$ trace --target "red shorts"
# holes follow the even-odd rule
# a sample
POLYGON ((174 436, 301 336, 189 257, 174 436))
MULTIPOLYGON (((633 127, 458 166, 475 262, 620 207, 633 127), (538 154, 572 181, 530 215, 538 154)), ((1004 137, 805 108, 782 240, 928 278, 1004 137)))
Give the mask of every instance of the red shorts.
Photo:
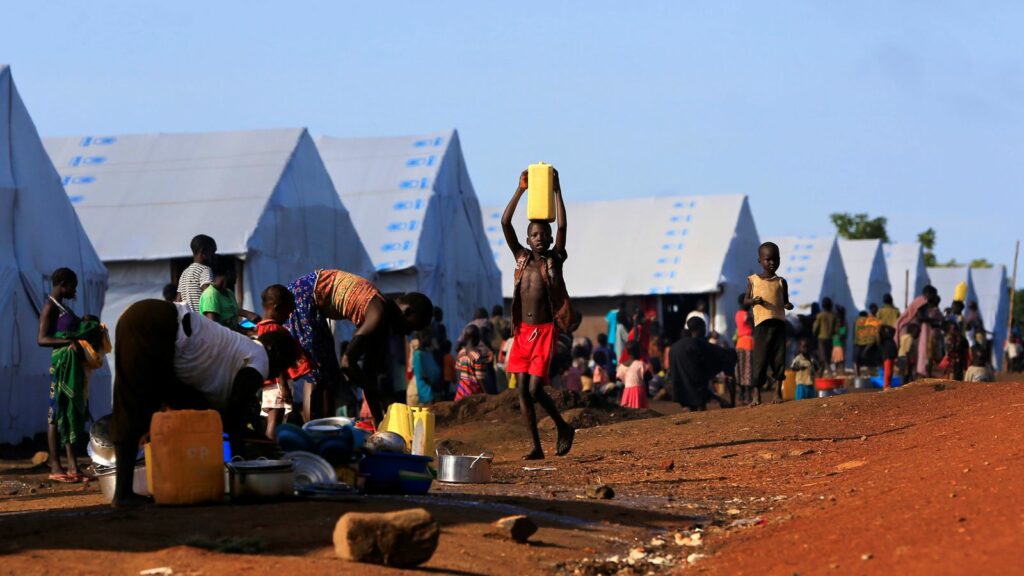
POLYGON ((507 359, 506 372, 513 374, 520 374, 525 373, 547 379, 551 358, 553 354, 556 331, 553 323, 535 325, 520 323, 507 359))

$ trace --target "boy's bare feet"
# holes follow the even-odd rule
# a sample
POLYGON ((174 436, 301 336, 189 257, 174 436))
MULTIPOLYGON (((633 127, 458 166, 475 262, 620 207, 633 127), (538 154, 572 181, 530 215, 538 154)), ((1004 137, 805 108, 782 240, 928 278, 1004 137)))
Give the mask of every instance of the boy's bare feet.
POLYGON ((523 460, 541 460, 545 458, 543 451, 539 448, 535 448, 534 450, 527 454, 522 457, 523 460))
POLYGON ((559 456, 564 456, 570 451, 574 440, 575 429, 568 425, 563 428, 559 429, 557 438, 556 449, 556 454, 559 456))

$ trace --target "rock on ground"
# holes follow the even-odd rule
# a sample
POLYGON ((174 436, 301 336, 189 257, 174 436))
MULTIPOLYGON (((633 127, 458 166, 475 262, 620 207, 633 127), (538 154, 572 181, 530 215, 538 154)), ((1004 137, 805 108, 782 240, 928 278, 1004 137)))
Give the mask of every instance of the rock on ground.
POLYGON ((493 524, 494 529, 494 533, 520 543, 526 543, 531 535, 537 532, 538 528, 536 524, 526 515, 518 515, 501 518, 493 524))
POLYGON ((387 513, 346 513, 337 522, 333 537, 336 552, 339 557, 350 561, 407 567, 419 565, 429 560, 437 547, 440 533, 437 523, 426 509, 419 508, 387 513))

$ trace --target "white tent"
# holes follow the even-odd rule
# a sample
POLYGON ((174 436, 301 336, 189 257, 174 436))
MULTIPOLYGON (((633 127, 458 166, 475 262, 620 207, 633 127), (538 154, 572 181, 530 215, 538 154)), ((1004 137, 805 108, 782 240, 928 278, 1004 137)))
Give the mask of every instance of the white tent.
POLYGON ((1003 345, 1007 335, 1007 322, 1009 311, 1009 291, 1005 268, 1001 266, 996 266, 992 268, 971 268, 971 277, 976 292, 978 306, 986 331, 990 332, 994 364, 997 368, 1001 365, 1003 345))
POLYGON ((445 323, 451 338, 458 335, 477 307, 487 308, 500 303, 500 274, 491 257, 480 216, 480 207, 462 154, 458 133, 453 130, 418 136, 353 139, 319 137, 317 144, 337 191, 352 214, 352 219, 378 273, 378 286, 387 293, 416 291, 424 293, 445 312, 445 323))
POLYGON ((944 310, 952 304, 956 285, 962 281, 967 283, 968 288, 967 301, 977 300, 975 289, 970 268, 966 266, 956 266, 952 267, 931 267, 927 268, 930 284, 936 288, 941 299, 939 307, 944 310))
MULTIPOLYGON (((715 312, 714 327, 720 332, 732 334, 738 296, 746 287, 746 277, 757 269, 758 236, 746 195, 680 196, 585 202, 567 201, 568 236, 566 249, 569 257, 564 273, 568 291, 572 299, 692 294, 711 295, 715 312)), ((502 274, 502 292, 506 298, 512 298, 514 259, 506 244, 501 227, 502 207, 488 207, 485 214, 487 233, 502 274)), ((513 225, 525 246, 527 197, 523 195, 513 225)), ((567 198, 572 198, 572 190, 566 190, 567 198)))
POLYGON ((46 148, 64 179, 69 195, 109 272, 111 288, 104 319, 111 328, 127 305, 144 298, 159 298, 163 286, 176 280, 176 273, 191 261, 190 240, 196 234, 210 234, 217 242, 219 255, 242 259, 240 281, 244 307, 260 312, 260 293, 268 284, 286 283, 317 268, 341 268, 372 278, 373 268, 306 129, 282 129, 261 131, 68 137, 45 139, 46 148))
POLYGON ((929 284, 928 272, 925 265, 922 247, 919 243, 892 243, 883 247, 891 290, 895 305, 902 310, 918 295, 920 295, 924 287, 929 284))
POLYGON ((850 291, 848 279, 836 239, 832 236, 789 236, 764 239, 778 244, 781 254, 781 263, 779 274, 788 280, 790 302, 794 303, 796 313, 807 313, 813 303, 820 303, 826 297, 830 298, 835 304, 844 306, 847 310, 847 321, 852 327, 856 309, 850 291))
MULTIPOLYGON (((45 431, 49 384, 50 350, 36 345, 39 312, 51 288, 50 274, 60 266, 75 270, 79 280, 77 296, 71 307, 79 314, 99 315, 103 307, 108 276, 66 195, 59 177, 45 151, 26 108, 19 95, 8 67, 0 64, 0 407, 0 443, 17 443, 26 438, 45 431)), ((90 402, 93 413, 105 414, 111 406, 109 369, 95 372, 90 383, 90 402)))
POLYGON ((850 292, 857 311, 866 311, 872 303, 881 306, 884 295, 890 292, 890 283, 880 240, 853 240, 839 239, 838 245, 843 262, 843 266, 848 278, 850 292))

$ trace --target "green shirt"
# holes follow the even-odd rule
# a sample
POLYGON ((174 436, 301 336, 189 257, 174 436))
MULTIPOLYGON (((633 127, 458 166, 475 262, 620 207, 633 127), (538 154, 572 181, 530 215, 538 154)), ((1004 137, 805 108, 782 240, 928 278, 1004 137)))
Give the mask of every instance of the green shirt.
POLYGON ((203 292, 200 298, 199 307, 199 312, 204 315, 208 312, 212 312, 218 314, 218 323, 232 329, 237 329, 238 323, 238 305, 233 291, 229 289, 224 294, 213 285, 209 285, 203 292))

